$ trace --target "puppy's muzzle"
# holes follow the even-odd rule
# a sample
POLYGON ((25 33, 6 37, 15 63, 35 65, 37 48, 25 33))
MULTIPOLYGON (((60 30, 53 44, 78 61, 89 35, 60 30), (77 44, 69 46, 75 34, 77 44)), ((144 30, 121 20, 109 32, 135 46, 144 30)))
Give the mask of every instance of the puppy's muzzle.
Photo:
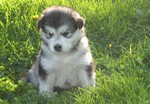
POLYGON ((60 52, 62 50, 62 46, 58 44, 57 43, 54 47, 54 50, 58 52, 60 52))

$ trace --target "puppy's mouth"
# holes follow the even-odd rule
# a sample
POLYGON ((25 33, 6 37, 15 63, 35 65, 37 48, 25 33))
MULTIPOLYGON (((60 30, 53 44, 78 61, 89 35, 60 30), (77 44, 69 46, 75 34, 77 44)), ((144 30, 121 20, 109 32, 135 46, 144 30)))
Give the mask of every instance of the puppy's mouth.
POLYGON ((65 53, 61 51, 62 52, 52 51, 51 52, 52 54, 59 55, 63 55, 65 53))
POLYGON ((63 52, 53 52, 58 55, 63 55, 65 53, 63 52))

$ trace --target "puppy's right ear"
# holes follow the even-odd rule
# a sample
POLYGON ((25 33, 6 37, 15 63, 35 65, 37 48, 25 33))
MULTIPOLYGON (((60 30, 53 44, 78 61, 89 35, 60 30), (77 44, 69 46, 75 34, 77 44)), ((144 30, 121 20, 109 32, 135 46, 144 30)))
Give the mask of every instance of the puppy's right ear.
POLYGON ((83 26, 84 28, 85 23, 85 19, 81 17, 80 18, 76 18, 75 21, 76 21, 76 25, 80 30, 83 26))
POLYGON ((43 30, 44 17, 44 15, 43 15, 39 18, 38 23, 38 29, 39 31, 42 27, 43 30))

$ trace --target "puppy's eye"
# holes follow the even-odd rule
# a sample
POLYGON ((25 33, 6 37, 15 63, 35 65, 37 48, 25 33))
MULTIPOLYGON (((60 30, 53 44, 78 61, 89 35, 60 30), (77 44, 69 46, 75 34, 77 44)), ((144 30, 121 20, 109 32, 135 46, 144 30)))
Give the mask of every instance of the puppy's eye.
POLYGON ((68 32, 63 32, 65 33, 61 33, 64 37, 69 38, 71 37, 71 34, 68 32))
POLYGON ((70 33, 67 32, 65 32, 61 34, 65 37, 68 37, 66 36, 70 33))
POLYGON ((50 39, 53 35, 53 33, 48 33, 48 37, 46 38, 50 39))

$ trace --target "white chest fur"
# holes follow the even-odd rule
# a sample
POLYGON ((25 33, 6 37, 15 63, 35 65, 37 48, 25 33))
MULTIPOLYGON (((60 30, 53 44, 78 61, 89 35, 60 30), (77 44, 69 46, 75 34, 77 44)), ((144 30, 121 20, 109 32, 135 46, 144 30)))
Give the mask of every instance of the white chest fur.
POLYGON ((87 74, 85 70, 86 66, 90 64, 92 60, 92 57, 90 52, 86 52, 88 53, 84 53, 80 54, 78 53, 74 54, 60 55, 54 55, 49 57, 43 58, 41 56, 41 62, 42 66, 48 74, 49 75, 48 80, 50 80, 54 79, 54 86, 58 86, 64 88, 66 88, 72 86, 77 86, 79 85, 84 87, 85 86, 85 80, 87 80, 87 74), (83 79, 84 81, 82 81, 83 79), (52 78, 53 77, 55 78, 52 78))

